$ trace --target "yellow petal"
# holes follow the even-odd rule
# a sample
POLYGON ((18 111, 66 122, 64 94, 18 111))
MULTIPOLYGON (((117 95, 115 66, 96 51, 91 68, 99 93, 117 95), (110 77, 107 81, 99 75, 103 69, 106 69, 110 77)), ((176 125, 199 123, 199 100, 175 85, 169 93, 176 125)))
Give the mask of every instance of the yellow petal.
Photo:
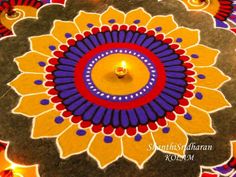
POLYGON ((100 20, 100 15, 95 13, 89 13, 82 11, 80 11, 79 15, 76 17, 75 17, 74 21, 77 26, 81 32, 83 32, 87 30, 91 30, 89 29, 96 26, 99 27, 101 26, 101 24, 99 18, 100 20))
POLYGON ((182 48, 186 48, 189 47, 198 43, 200 39, 199 38, 200 33, 199 30, 193 30, 188 28, 180 27, 182 28, 178 28, 167 35, 168 37, 172 37, 176 43, 177 42, 182 48))
POLYGON ((91 143, 90 147, 89 148, 89 154, 98 161, 99 166, 100 168, 104 168, 110 164, 118 159, 122 154, 121 143, 121 139, 117 137, 113 136, 108 136, 110 137, 105 136, 101 133, 100 133, 98 134, 97 134, 91 143))
POLYGON ((74 37, 75 34, 79 33, 79 31, 74 23, 69 21, 62 21, 56 20, 55 22, 54 20, 54 25, 52 30, 51 33, 53 36, 63 43, 65 43, 66 42, 68 38, 73 37, 74 37))
POLYGON ((236 141, 233 141, 231 147, 232 145, 232 151, 233 157, 236 157, 236 141))
POLYGON ((215 132, 213 128, 212 127, 211 118, 209 114, 209 113, 192 106, 191 106, 187 108, 187 113, 183 116, 178 116, 176 123, 177 121, 177 123, 183 130, 189 134, 193 135, 210 134, 214 134, 215 132))
POLYGON ((32 136, 34 138, 53 137, 57 136, 59 134, 65 130, 71 124, 68 118, 66 119, 62 119, 64 118, 60 116, 60 112, 59 112, 56 110, 52 110, 50 111, 45 113, 37 117, 36 116, 33 123, 32 136))
POLYGON ((15 58, 15 62, 16 62, 19 68, 22 72, 29 72, 40 73, 44 73, 44 66, 48 64, 47 63, 48 57, 35 52, 29 52, 24 55, 17 58, 15 58))
POLYGON ((143 168, 144 163, 148 161, 152 156, 154 154, 155 150, 154 148, 150 148, 150 146, 152 146, 154 142, 152 137, 151 134, 152 133, 147 133, 143 135, 136 135, 136 137, 131 137, 125 136, 122 138, 123 144, 123 153, 125 157, 131 161, 135 162, 139 167, 139 168, 143 168), (137 141, 137 136, 139 136, 138 139, 137 141))
POLYGON ((185 146, 187 145, 188 141, 188 139, 185 133, 177 126, 175 122, 168 122, 168 127, 166 127, 162 129, 158 129, 158 131, 152 133, 157 147, 162 151, 175 154, 182 156, 185 154, 185 146))
POLYGON ((221 92, 217 90, 207 89, 208 88, 197 87, 194 92, 195 93, 195 97, 191 100, 191 103, 199 108, 200 108, 207 111, 208 112, 212 112, 232 106, 230 104, 221 92))
POLYGON ((202 86, 215 89, 221 87, 226 81, 230 80, 230 77, 227 76, 221 71, 217 68, 215 67, 205 67, 201 68, 197 67, 193 69, 197 72, 197 76, 196 74, 195 78, 197 81, 195 85, 200 86, 202 86))
POLYGON ((17 93, 24 95, 28 94, 44 92, 47 91, 47 88, 43 86, 43 82, 45 81, 44 76, 43 74, 35 74, 23 73, 19 75, 17 75, 19 76, 8 84, 15 89, 17 93))
POLYGON ((6 159, 6 150, 2 150, 4 151, 0 151, 0 165, 1 163, 0 167, 0 171, 2 171, 9 167, 10 166, 11 166, 10 162, 6 159))
POLYGON ((155 29, 157 32, 166 33, 164 34, 168 33, 178 27, 177 26, 177 25, 172 15, 167 15, 169 16, 157 16, 153 17, 149 23, 148 22, 147 28, 150 29, 155 29))
POLYGON ((113 25, 115 23, 119 24, 123 24, 124 22, 125 14, 122 12, 116 9, 111 6, 101 15, 101 21, 103 25, 113 25))
POLYGON ((191 57, 191 61, 190 62, 194 64, 196 66, 206 66, 213 65, 215 62, 217 58, 219 53, 221 53, 218 50, 210 48, 206 46, 202 45, 196 45, 196 46, 186 49, 187 55, 191 57))
POLYGON ((129 25, 134 24, 136 24, 138 26, 146 26, 149 21, 150 21, 151 15, 148 13, 142 8, 138 8, 136 9, 131 11, 127 13, 125 20, 125 23, 129 25))
POLYGON ((49 96, 46 94, 38 94, 36 95, 25 96, 21 97, 21 98, 16 108, 14 108, 13 112, 16 113, 22 114, 28 116, 36 116, 40 114, 53 108, 53 104, 49 102, 49 96))
POLYGON ((42 54, 49 56, 54 56, 52 55, 52 51, 53 51, 58 48, 59 44, 60 44, 58 40, 52 36, 50 35, 40 35, 42 36, 30 37, 29 39, 31 43, 31 46, 32 50, 33 50, 42 54))
MULTIPOLYGON (((37 165, 33 165, 35 166, 19 166, 18 168, 18 166, 14 169, 14 173, 17 174, 20 174, 24 177, 39 177, 38 170, 38 169, 37 165)), ((16 176, 18 175, 14 175, 16 176)))
POLYGON ((89 129, 82 130, 78 128, 78 125, 73 125, 69 128, 59 136, 57 140, 57 144, 60 150, 60 154, 61 158, 66 158, 75 154, 80 154, 86 151, 89 144, 89 143, 94 135, 95 134, 91 133, 89 129))

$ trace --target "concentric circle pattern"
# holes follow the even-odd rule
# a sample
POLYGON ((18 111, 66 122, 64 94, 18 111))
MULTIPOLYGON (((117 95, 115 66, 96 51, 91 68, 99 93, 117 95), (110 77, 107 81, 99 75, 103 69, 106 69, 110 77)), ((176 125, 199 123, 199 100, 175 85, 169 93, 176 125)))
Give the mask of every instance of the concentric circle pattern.
MULTIPOLYGON (((114 25, 110 28, 104 25, 100 28, 95 27, 91 29, 91 32, 85 32, 84 35, 78 34, 75 40, 68 41, 69 47, 61 46, 64 51, 55 51, 54 55, 59 58, 51 58, 52 61, 59 61, 54 65, 48 66, 46 69, 53 79, 46 83, 46 87, 51 84, 59 96, 51 98, 53 102, 60 102, 59 109, 65 109, 66 112, 74 116, 80 116, 83 122, 88 122, 88 125, 103 127, 109 126, 113 128, 132 129, 139 126, 146 126, 150 123, 155 122, 159 122, 160 127, 165 124, 165 118, 174 119, 176 113, 184 114, 184 106, 188 106, 188 98, 191 98, 193 94, 190 90, 194 88, 191 84, 195 80, 191 77, 194 73, 191 69, 192 65, 186 61, 190 58, 183 55, 184 50, 178 49, 178 45, 172 44, 172 40, 164 37, 164 35, 157 35, 153 30, 149 31, 144 27, 137 27, 133 25, 129 27, 126 25, 114 25), (146 85, 136 92, 127 95, 107 94, 97 88, 91 77, 91 72, 98 61, 104 60, 107 56, 114 55, 113 59, 119 61, 119 57, 115 57, 118 54, 127 54, 135 57, 136 62, 140 61, 145 65, 149 72, 150 77, 146 85)), ((138 70, 134 72, 142 75, 138 70)), ((128 131, 129 136, 134 134, 128 131)), ((108 88, 114 85, 107 85, 108 88)))
POLYGON ((141 168, 155 152, 156 148, 149 148, 157 145, 159 150, 183 156, 186 149, 165 149, 171 145, 185 147, 188 142, 188 135, 201 135, 216 133, 212 127, 210 113, 231 106, 224 96, 218 89, 222 84, 230 79, 217 68, 213 66, 220 51, 200 44, 200 31, 178 26, 172 15, 164 16, 152 16, 143 9, 139 8, 131 11, 126 14, 110 6, 104 13, 98 14, 81 11, 73 21, 64 21, 56 20, 49 35, 29 37, 31 51, 22 56, 15 59, 19 68, 22 72, 16 79, 8 84, 22 96, 13 112, 34 118, 32 130, 32 138, 58 137, 56 141, 62 158, 87 151, 90 156, 96 159, 100 168, 104 168, 122 156, 134 162, 141 168))

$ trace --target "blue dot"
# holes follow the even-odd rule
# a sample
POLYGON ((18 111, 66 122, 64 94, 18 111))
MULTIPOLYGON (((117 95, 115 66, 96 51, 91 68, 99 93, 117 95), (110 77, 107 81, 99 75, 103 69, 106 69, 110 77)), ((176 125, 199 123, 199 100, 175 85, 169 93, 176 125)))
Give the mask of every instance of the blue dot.
POLYGON ((111 143, 113 140, 113 138, 109 136, 105 136, 104 138, 104 142, 107 143, 111 143))
POLYGON ((53 51, 57 48, 53 45, 50 45, 49 48, 52 52, 53 51))
POLYGON ((161 28, 163 27, 159 26, 154 29, 158 32, 159 32, 163 29, 161 28))
POLYGON ((49 104, 49 100, 48 99, 44 99, 40 101, 40 104, 44 105, 48 105, 49 104))
POLYGON ((88 28, 92 28, 94 25, 92 23, 88 23, 87 26, 88 28))
POLYGON ((35 79, 34 84, 39 85, 41 85, 43 83, 42 80, 36 80, 35 79))
POLYGON ((141 141, 142 137, 140 134, 137 134, 134 139, 136 140, 134 141, 141 141))
POLYGON ((46 63, 42 61, 41 61, 37 63, 40 64, 38 65, 42 67, 46 66, 46 63))
POLYGON ((77 130, 76 133, 78 136, 84 136, 86 133, 86 131, 84 130, 77 130))
POLYGON ((139 24, 141 21, 138 19, 133 22, 135 24, 139 24))
POLYGON ((197 92, 195 95, 197 99, 201 100, 203 97, 202 93, 201 92, 197 92))
POLYGON ((72 34, 70 33, 65 33, 65 37, 67 38, 71 38, 72 36, 72 34))
POLYGON ((169 133, 170 129, 169 127, 166 127, 162 129, 163 133, 169 133))
POLYGON ((110 19, 108 22, 111 24, 115 23, 117 21, 114 19, 110 19))
POLYGON ((55 118, 55 122, 58 124, 60 124, 65 120, 60 116, 59 116, 55 118))
POLYGON ((197 59, 195 58, 199 58, 200 57, 196 54, 192 54, 191 57, 197 59))
POLYGON ((180 43, 184 40, 182 38, 178 38, 177 37, 176 42, 180 43))
POLYGON ((192 118, 191 114, 187 113, 184 115, 184 118, 187 120, 192 120, 192 118))
POLYGON ((201 79, 205 79, 206 77, 206 76, 202 74, 198 74, 198 78, 201 79))

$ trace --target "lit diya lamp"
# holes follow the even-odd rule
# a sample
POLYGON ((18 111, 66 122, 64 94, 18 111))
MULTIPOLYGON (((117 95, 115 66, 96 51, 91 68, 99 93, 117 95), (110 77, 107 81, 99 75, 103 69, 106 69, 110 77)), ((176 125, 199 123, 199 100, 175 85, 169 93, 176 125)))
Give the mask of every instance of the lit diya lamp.
POLYGON ((115 68, 115 72, 116 76, 120 79, 126 76, 124 75, 127 75, 128 71, 127 66, 125 61, 122 61, 120 65, 115 68))

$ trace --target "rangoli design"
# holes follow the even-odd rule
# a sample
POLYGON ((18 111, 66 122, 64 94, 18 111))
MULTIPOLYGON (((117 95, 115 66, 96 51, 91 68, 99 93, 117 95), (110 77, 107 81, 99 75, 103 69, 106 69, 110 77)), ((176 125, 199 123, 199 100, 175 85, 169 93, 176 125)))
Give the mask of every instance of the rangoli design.
POLYGON ((215 27, 226 29, 228 29, 235 33, 236 33, 236 7, 236 1, 234 0, 178 0, 183 3, 188 10, 195 11, 201 11, 205 12, 209 14, 213 17, 215 23, 215 27))
POLYGON ((18 21, 24 18, 28 17, 35 18, 37 15, 37 10, 41 7, 46 4, 53 3, 64 4, 65 0, 0 0, 0 39, 4 37, 6 37, 13 34, 12 29, 14 24, 18 21))
POLYGON ((211 167, 202 167, 202 172, 203 170, 201 177, 219 177, 220 175, 223 176, 232 177, 236 177, 236 141, 232 141, 231 144, 231 155, 230 159, 223 163, 219 165, 211 167), (211 172, 204 172, 206 169, 210 171, 211 172))
POLYGON ((124 157, 137 164, 138 168, 143 168, 144 163, 148 161, 157 150, 183 157, 185 153, 184 147, 188 142, 188 135, 208 135, 216 133, 211 124, 210 113, 229 107, 229 103, 218 89, 230 78, 222 73, 219 69, 213 66, 220 51, 208 47, 199 43, 200 37, 199 30, 194 30, 178 26, 172 15, 153 17, 142 8, 135 9, 126 14, 110 6, 104 13, 99 14, 80 11, 73 21, 64 21, 56 20, 50 34, 30 37, 31 51, 15 59, 21 73, 9 84, 22 97, 13 112, 34 118, 32 132, 32 138, 55 138, 59 149, 61 158, 67 158, 75 154, 86 152, 97 161, 100 168, 104 168, 119 158, 124 157), (168 148, 168 145, 179 146, 184 148, 168 148))
POLYGON ((38 165, 27 166, 16 164, 9 160, 9 159, 7 156, 8 143, 6 142, 0 141, 0 176, 3 177, 39 177, 38 170, 38 165))

